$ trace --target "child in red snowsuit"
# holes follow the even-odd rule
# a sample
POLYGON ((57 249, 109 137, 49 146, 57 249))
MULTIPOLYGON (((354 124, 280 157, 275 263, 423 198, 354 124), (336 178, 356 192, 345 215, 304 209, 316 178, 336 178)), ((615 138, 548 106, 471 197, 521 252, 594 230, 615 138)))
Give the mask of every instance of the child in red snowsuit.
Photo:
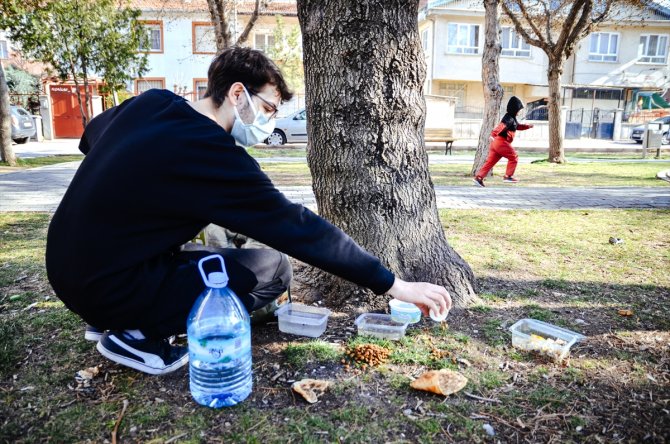
POLYGON ((534 125, 519 124, 516 118, 520 110, 524 108, 522 101, 515 96, 512 96, 507 105, 507 112, 504 116, 499 124, 495 127, 491 133, 491 142, 487 159, 482 167, 475 176, 474 181, 476 185, 484 187, 484 179, 489 172, 502 157, 508 158, 506 171, 503 182, 515 183, 519 181, 513 177, 518 161, 518 156, 511 144, 513 142, 515 131, 531 129, 534 125))

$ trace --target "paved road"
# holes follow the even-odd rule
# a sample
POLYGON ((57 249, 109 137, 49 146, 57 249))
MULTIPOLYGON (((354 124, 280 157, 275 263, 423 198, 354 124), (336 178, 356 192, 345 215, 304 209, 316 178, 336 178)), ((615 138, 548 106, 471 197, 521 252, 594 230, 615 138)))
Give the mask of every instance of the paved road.
MULTIPOLYGON (((439 208, 481 208, 504 209, 581 209, 614 208, 670 208, 670 186, 650 187, 596 187, 592 188, 538 187, 518 187, 511 185, 507 187, 454 187, 440 186, 436 187, 437 204, 439 208)), ((0 175, 0 211, 55 211, 80 162, 71 162, 26 170, 0 175)), ((281 191, 291 200, 313 208, 315 201, 310 186, 280 187, 281 191)))

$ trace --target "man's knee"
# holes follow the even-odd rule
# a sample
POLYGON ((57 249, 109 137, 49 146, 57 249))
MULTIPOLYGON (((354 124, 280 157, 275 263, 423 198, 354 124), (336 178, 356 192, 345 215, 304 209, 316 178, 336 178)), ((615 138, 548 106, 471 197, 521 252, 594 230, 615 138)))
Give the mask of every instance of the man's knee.
POLYGON ((290 261, 287 255, 279 252, 277 252, 279 255, 279 261, 277 266, 276 277, 281 280, 282 284, 288 289, 292 279, 292 266, 290 261))

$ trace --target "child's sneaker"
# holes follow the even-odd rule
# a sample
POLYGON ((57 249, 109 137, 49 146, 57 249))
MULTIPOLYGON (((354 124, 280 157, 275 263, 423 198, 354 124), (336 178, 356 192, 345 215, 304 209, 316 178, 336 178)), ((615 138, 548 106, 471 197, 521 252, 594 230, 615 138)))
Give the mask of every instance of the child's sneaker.
POLYGON ((503 178, 503 182, 512 183, 518 183, 519 181, 519 180, 511 176, 507 177, 507 176, 503 178))
POLYGON ((115 362, 149 374, 158 375, 165 374, 176 370, 188 363, 188 352, 187 347, 171 346, 167 339, 156 340, 147 338, 137 339, 128 333, 121 331, 109 331, 103 334, 96 347, 103 356, 115 362))
POLYGON ((95 342, 99 341, 103 334, 104 334, 104 330, 98 328, 88 324, 86 325, 85 334, 85 339, 91 341, 95 341, 95 342))
POLYGON ((473 180, 476 185, 481 187, 485 187, 485 185, 483 179, 479 177, 474 177, 473 180))

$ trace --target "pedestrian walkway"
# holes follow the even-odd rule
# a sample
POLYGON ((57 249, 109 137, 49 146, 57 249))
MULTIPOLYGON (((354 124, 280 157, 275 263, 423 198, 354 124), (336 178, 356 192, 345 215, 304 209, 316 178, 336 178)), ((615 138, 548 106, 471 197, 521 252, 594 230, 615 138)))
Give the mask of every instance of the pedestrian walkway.
MULTIPOLYGON (((439 186, 435 188, 438 208, 450 208, 473 209, 479 208, 502 209, 598 209, 619 208, 666 209, 670 208, 670 187, 596 187, 592 188, 534 187, 475 187, 439 186)), ((73 176, 80 162, 71 162, 26 170, 0 175, 0 212, 17 211, 40 211, 51 212, 55 211, 73 176)), ((314 208, 316 203, 310 186, 287 186, 279 188, 290 200, 314 208)))

